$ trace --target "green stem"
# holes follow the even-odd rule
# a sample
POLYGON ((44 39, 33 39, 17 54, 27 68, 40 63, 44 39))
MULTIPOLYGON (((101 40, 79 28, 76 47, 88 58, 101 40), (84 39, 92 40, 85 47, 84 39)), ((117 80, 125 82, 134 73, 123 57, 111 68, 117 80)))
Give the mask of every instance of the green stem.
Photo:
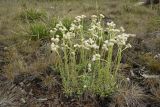
POLYGON ((112 60, 113 46, 112 46, 110 47, 109 47, 107 60, 107 64, 106 68, 107 66, 106 71, 104 77, 105 75, 105 82, 109 82, 110 84, 109 80, 110 82, 111 74, 111 68, 112 60))
POLYGON ((115 75, 113 76, 117 76, 118 68, 119 70, 120 63, 122 56, 122 47, 120 46, 118 50, 117 57, 117 62, 116 66, 117 64, 115 71, 115 75))

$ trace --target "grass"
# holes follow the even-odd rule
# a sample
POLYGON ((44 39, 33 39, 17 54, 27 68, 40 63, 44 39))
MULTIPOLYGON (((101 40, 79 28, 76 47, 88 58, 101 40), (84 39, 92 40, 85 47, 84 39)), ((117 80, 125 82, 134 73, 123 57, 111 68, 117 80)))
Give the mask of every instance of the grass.
POLYGON ((114 94, 112 98, 114 99, 112 99, 113 105, 112 102, 110 106, 113 107, 111 106, 125 107, 129 106, 130 107, 136 107, 134 106, 138 107, 142 107, 146 104, 143 102, 147 99, 144 98, 146 97, 145 92, 144 94, 142 87, 141 89, 138 85, 134 84, 131 84, 131 85, 127 83, 125 83, 120 85, 119 84, 120 88, 117 93, 114 94))
POLYGON ((30 27, 30 30, 29 35, 32 40, 44 39, 45 38, 49 37, 50 33, 49 34, 49 30, 45 24, 41 23, 34 23, 36 24, 32 24, 30 27))
POLYGON ((14 107, 19 106, 19 104, 17 100, 21 98, 22 98, 23 94, 22 96, 21 89, 17 87, 16 87, 11 83, 2 83, 4 84, 0 84, 1 88, 0 93, 0 105, 3 106, 8 106, 12 105, 14 107))
MULTIPOLYGON (((0 59, 2 56, 1 54, 5 55, 4 59, 6 60, 5 66, 2 66, 2 74, 6 76, 9 80, 13 81, 16 76, 22 73, 28 73, 32 75, 38 75, 43 82, 42 84, 46 85, 51 90, 56 87, 55 81, 57 82, 56 78, 52 75, 48 75, 44 77, 40 74, 49 67, 58 62, 53 53, 50 53, 50 40, 48 39, 51 35, 49 31, 56 26, 59 20, 63 20, 63 23, 68 30, 73 18, 78 15, 82 15, 83 14, 89 17, 85 19, 85 31, 89 26, 90 16, 98 12, 103 14, 106 16, 103 21, 105 24, 109 21, 112 20, 116 23, 118 27, 123 26, 126 30, 126 32, 137 34, 137 37, 142 38, 142 41, 149 42, 150 50, 153 54, 158 52, 159 38, 149 39, 148 34, 156 32, 159 32, 160 28, 159 24, 160 14, 160 10, 159 5, 147 6, 143 6, 135 7, 134 4, 139 0, 97 0, 97 5, 95 0, 20 0, 0 0, 0 41, 4 46, 7 50, 5 52, 0 50, 0 59), (30 38, 28 39, 26 38, 26 34, 30 38), (157 45, 152 45, 155 43, 157 45)), ((144 97, 144 90, 140 89, 145 87, 140 87, 134 84, 118 87, 117 91, 112 93, 115 95, 111 97, 113 98, 113 105, 118 105, 123 107, 127 105, 130 106, 140 106, 141 101, 144 97), (128 100, 125 99, 128 98, 128 100)), ((159 61, 153 58, 155 55, 143 55, 139 57, 141 57, 143 61, 139 64, 147 66, 152 72, 153 70, 152 74, 159 72, 159 61)), ((159 99, 159 88, 152 86, 153 81, 143 80, 151 85, 146 86, 153 89, 152 94, 153 99, 159 99)), ((80 83, 89 84, 90 77, 87 74, 80 77, 80 83)), ((83 69, 86 68, 87 62, 77 66, 77 70, 81 70, 80 74, 84 73, 83 69)), ((57 92, 59 93, 53 93, 58 95, 53 97, 63 96, 62 91, 57 92)), ((136 52, 131 49, 133 57, 137 57, 136 52)), ((138 53, 146 53, 145 48, 138 53)), ((132 49, 137 48, 137 45, 142 45, 141 44, 134 45, 132 49)), ((95 64, 94 67, 96 68, 99 64, 95 64)), ((58 82, 62 83, 61 78, 58 82)), ((99 102, 97 100, 91 102, 99 102)), ((61 98, 59 99, 61 103, 61 98)), ((139 81, 136 83, 140 83, 139 81)), ((65 106, 65 100, 64 103, 65 106)))
POLYGON ((146 64, 147 68, 148 66, 151 71, 157 73, 155 72, 159 73, 160 69, 160 65, 159 67, 160 63, 157 58, 156 60, 153 55, 151 53, 147 53, 145 54, 141 56, 140 55, 140 59, 144 62, 142 63, 146 64))
POLYGON ((34 22, 38 20, 43 20, 41 19, 45 18, 45 13, 37 10, 32 9, 28 9, 24 11, 20 14, 20 19, 25 22, 30 22, 28 23, 34 22))

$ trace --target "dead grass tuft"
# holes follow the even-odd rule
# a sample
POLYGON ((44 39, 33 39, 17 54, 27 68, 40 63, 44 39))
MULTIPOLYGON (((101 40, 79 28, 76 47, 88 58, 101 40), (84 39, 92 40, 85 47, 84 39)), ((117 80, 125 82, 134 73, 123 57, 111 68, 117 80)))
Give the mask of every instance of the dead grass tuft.
POLYGON ((118 93, 116 93, 112 96, 112 100, 113 100, 110 106, 111 107, 144 107, 146 106, 142 104, 144 104, 143 101, 145 99, 145 95, 142 88, 141 89, 138 85, 132 84, 133 85, 125 84, 121 84, 117 92, 118 93))

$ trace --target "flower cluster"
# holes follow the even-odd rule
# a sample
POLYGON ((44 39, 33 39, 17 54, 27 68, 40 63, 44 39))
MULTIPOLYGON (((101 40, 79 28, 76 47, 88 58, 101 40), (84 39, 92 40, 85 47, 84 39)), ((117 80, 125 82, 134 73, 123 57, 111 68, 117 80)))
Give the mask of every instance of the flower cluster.
POLYGON ((90 62, 88 65, 88 71, 91 72, 92 71, 91 64, 90 62))
POLYGON ((92 48, 96 50, 97 49, 99 49, 99 47, 92 38, 90 38, 88 39, 83 41, 83 45, 85 49, 89 49, 88 50, 92 48))
POLYGON ((100 60, 100 54, 95 54, 94 56, 93 54, 92 61, 100 60))
MULTIPOLYGON (((54 38, 55 37, 51 38, 52 43, 51 44, 51 50, 54 51, 58 51, 56 50, 60 47, 59 46, 58 44, 60 40, 59 39, 59 35, 55 35, 57 36, 54 38)), ((52 29, 50 32, 53 33, 52 29)))
POLYGON ((76 16, 74 22, 81 22, 82 20, 83 19, 87 17, 84 15, 80 15, 82 16, 76 16))

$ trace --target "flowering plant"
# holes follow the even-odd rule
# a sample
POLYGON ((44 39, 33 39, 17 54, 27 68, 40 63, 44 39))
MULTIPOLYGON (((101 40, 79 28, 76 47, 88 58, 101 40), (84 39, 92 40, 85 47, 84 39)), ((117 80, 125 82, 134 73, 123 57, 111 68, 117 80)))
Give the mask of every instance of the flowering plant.
POLYGON ((57 24, 55 28, 53 28, 50 32, 53 36, 51 45, 51 49, 55 55, 55 67, 59 70, 61 75, 63 88, 65 93, 71 95, 74 93, 81 94, 85 91, 90 91, 94 93, 98 94, 102 96, 107 95, 114 91, 116 88, 116 78, 122 56, 122 52, 126 49, 132 47, 127 41, 128 37, 135 36, 132 34, 128 34, 124 33, 125 31, 123 27, 117 28, 115 22, 108 22, 106 27, 102 23, 104 15, 100 14, 99 16, 93 15, 91 17, 91 21, 88 28, 84 30, 85 15, 75 17, 75 20, 70 25, 69 29, 65 27, 61 21, 57 24), (113 51, 116 50, 116 56, 117 57, 113 58, 113 51))

